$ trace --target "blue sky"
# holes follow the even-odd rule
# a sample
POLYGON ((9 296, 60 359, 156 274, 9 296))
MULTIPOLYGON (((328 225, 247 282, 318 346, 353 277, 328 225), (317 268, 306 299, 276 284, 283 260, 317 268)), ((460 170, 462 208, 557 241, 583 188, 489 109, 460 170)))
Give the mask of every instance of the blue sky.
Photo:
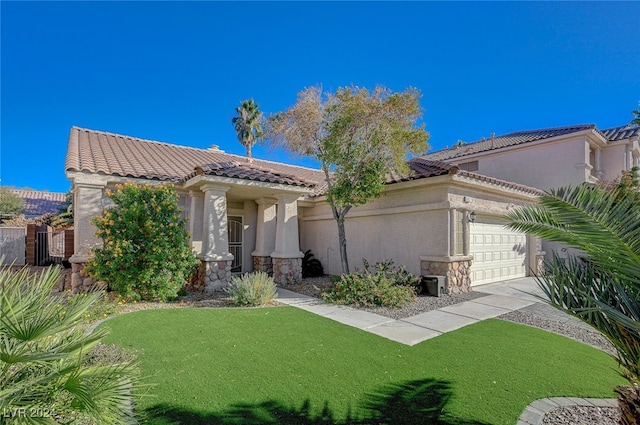
MULTIPOLYGON (((639 2, 499 2, 495 3, 475 2, 257 2, 1 2, 0 184, 63 192, 71 188, 63 169, 70 127, 77 126, 203 148, 216 144, 229 153, 245 154, 230 123, 239 102, 252 96, 266 114, 291 107, 302 88, 320 83, 327 92, 348 84, 369 87, 380 84, 399 92, 412 85, 423 92, 421 103, 432 150, 511 131, 587 123, 607 128, 628 123, 640 100, 640 40, 638 34, 639 2)), ((254 157, 293 162, 285 153, 255 147, 254 157)))

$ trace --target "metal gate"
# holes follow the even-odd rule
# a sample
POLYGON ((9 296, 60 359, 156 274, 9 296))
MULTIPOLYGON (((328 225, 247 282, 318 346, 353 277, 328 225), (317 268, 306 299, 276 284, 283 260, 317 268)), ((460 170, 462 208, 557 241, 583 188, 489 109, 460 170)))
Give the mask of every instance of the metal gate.
POLYGON ((62 264, 65 259, 65 231, 55 231, 51 230, 46 232, 38 232, 36 236, 36 265, 41 266, 48 266, 54 264, 62 264))
POLYGON ((20 228, 4 227, 0 229, 0 265, 15 265, 24 266, 26 262, 26 228, 20 228))
POLYGON ((234 257, 231 267, 231 273, 239 273, 242 271, 243 239, 243 230, 242 217, 234 216, 228 216, 228 235, 229 251, 234 257))

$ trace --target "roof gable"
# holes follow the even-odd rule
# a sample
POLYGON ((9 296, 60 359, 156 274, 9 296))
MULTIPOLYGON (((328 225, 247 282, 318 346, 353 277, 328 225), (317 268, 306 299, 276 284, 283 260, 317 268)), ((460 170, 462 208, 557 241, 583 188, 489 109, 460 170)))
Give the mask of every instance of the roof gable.
POLYGON ((226 175, 238 178, 312 186, 324 181, 324 173, 319 170, 228 154, 216 149, 202 149, 137 138, 111 133, 73 127, 70 133, 65 168, 67 172, 71 171, 164 181, 178 183, 194 173, 196 167, 211 175, 226 175))

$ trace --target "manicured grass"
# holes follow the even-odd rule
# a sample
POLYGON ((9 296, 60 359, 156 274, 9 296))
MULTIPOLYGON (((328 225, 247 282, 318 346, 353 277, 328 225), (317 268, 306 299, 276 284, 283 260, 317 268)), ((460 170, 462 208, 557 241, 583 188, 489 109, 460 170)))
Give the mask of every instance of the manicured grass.
POLYGON ((147 424, 229 424, 252 423, 327 424, 351 418, 351 423, 515 424, 523 409, 534 400, 548 396, 613 397, 613 386, 626 382, 617 374, 617 365, 604 353, 575 341, 537 329, 498 320, 487 320, 409 347, 291 307, 248 309, 169 309, 142 311, 113 318, 102 325, 113 329, 106 341, 139 350, 139 361, 150 382, 156 385, 151 391, 153 396, 140 399, 139 409, 148 415, 147 424))

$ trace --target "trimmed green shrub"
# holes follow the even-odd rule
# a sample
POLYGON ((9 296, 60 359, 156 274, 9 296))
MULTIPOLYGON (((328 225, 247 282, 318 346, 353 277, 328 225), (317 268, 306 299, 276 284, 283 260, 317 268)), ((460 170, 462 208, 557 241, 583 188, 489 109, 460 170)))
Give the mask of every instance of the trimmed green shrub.
MULTIPOLYGON (((401 307, 415 300, 416 294, 416 286, 396 283, 392 278, 397 272, 389 273, 391 277, 387 276, 387 270, 383 267, 376 267, 374 271, 370 272, 368 264, 365 260, 365 270, 353 272, 347 275, 343 275, 336 281, 331 289, 321 295, 324 300, 331 303, 365 307, 375 306, 396 307, 401 307)), ((409 281, 402 273, 403 278, 402 282, 409 281)))
POLYGON ((233 276, 231 286, 228 291, 235 304, 241 306, 258 306, 263 305, 277 298, 275 281, 264 272, 256 272, 251 274, 245 274, 241 276, 233 276))
POLYGON ((107 193, 115 205, 92 220, 97 228, 96 235, 103 239, 103 247, 93 249, 93 258, 88 262, 86 270, 93 278, 105 282, 123 297, 132 300, 151 300, 168 301, 176 298, 178 292, 188 280, 197 265, 197 260, 189 244, 189 236, 177 205, 178 196, 171 185, 157 187, 127 184, 118 186, 115 193, 107 193))
POLYGON ((96 292, 79 297, 68 303, 63 303, 51 294, 60 277, 60 269, 56 267, 31 275, 26 267, 16 273, 7 268, 0 270, 0 423, 14 424, 35 423, 128 424, 136 423, 133 392, 139 383, 139 373, 130 357, 105 353, 97 347, 100 340, 107 332, 105 328, 96 330, 84 325, 85 315, 99 299, 101 294, 96 292))

